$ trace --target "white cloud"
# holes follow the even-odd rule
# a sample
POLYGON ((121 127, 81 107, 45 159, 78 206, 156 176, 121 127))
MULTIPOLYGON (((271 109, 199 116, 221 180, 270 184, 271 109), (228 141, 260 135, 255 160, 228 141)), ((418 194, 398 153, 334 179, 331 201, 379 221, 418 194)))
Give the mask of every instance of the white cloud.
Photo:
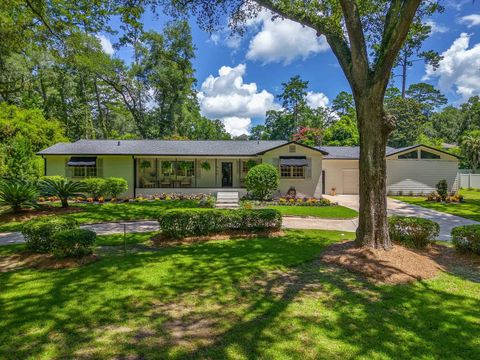
POLYGON ((287 65, 297 58, 302 58, 304 59, 313 54, 327 51, 329 47, 324 36, 318 37, 313 29, 308 28, 290 20, 277 18, 272 21, 272 16, 270 12, 266 11, 262 11, 256 18, 247 22, 248 27, 259 27, 262 29, 250 40, 249 49, 246 55, 247 59, 263 61, 264 63, 277 62, 282 62, 287 65))
POLYGON ((458 22, 461 24, 465 24, 469 28, 480 25, 480 14, 470 14, 472 15, 467 15, 460 18, 458 22))
POLYGON ((321 107, 327 107, 329 103, 329 99, 328 98, 325 94, 321 93, 317 93, 309 91, 308 93, 307 91, 307 98, 306 96, 308 106, 315 109, 321 107))
POLYGON ((430 26, 431 30, 431 34, 440 33, 446 33, 449 29, 448 27, 437 23, 434 21, 430 19, 431 20, 427 20, 425 23, 430 26))
POLYGON ((111 41, 105 36, 101 34, 97 34, 96 36, 98 40, 99 40, 102 47, 103 51, 109 55, 111 55, 115 52, 114 51, 111 41))
POLYGON ((463 101, 467 100, 471 96, 480 94, 480 43, 474 45, 473 47, 469 48, 470 35, 463 33, 453 43, 449 49, 442 53, 443 59, 439 62, 439 67, 436 71, 429 64, 426 68, 426 74, 423 78, 426 80, 434 78, 438 78, 438 86, 443 92, 451 91, 453 87, 457 95, 461 96, 463 101))
POLYGON ((240 64, 235 67, 224 66, 220 68, 216 77, 211 75, 206 78, 201 87, 198 97, 202 114, 207 117, 213 119, 221 119, 224 123, 228 132, 234 135, 248 134, 248 130, 250 126, 252 117, 264 117, 267 110, 277 109, 278 105, 274 103, 274 95, 265 90, 258 91, 256 83, 244 83, 243 80, 246 70, 246 64, 240 64))

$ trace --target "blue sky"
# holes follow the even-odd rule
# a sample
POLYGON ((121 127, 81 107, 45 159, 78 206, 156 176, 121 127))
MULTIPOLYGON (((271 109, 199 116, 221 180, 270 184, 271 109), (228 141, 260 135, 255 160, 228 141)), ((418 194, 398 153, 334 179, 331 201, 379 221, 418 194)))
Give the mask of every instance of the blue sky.
MULTIPOLYGON (((209 35, 199 29, 194 20, 190 21, 194 43, 197 49, 194 64, 198 81, 199 99, 203 114, 211 118, 222 118, 228 131, 236 135, 247 132, 252 125, 263 123, 265 110, 279 108, 274 96, 279 92, 281 83, 287 81, 291 76, 298 75, 309 82, 309 101, 312 106, 325 106, 341 91, 349 88, 336 59, 323 39, 316 37, 312 31, 286 20, 271 21, 269 14, 265 12, 249 22, 248 31, 242 38, 229 38, 228 30, 209 35)), ((407 84, 425 81, 439 87, 454 106, 462 103, 472 95, 480 95, 480 2, 471 0, 457 1, 444 1, 445 11, 429 19, 433 29, 432 36, 424 42, 424 50, 434 49, 445 56, 439 68, 435 73, 426 68, 424 63, 419 61, 409 70, 407 84)), ((165 19, 156 17, 147 11, 143 19, 146 29, 161 32, 165 19)), ((115 36, 102 33, 104 49, 108 50, 109 42, 115 42, 115 36)), ((128 61, 130 55, 128 49, 122 49, 113 54, 128 61)), ((119 25, 113 22, 114 29, 119 25)))

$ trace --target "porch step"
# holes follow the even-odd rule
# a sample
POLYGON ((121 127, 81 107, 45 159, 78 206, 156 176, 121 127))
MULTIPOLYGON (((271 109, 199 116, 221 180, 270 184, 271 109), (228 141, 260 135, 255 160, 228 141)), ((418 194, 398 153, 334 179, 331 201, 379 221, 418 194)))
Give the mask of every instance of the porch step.
POLYGON ((239 206, 239 193, 237 192, 232 191, 230 192, 218 192, 217 195, 216 208, 238 208, 239 206))

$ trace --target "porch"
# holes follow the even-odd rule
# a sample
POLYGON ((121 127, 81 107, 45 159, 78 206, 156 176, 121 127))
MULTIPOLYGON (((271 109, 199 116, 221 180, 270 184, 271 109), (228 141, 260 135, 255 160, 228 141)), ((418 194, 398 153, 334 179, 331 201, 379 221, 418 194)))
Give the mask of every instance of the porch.
POLYGON ((135 159, 135 186, 137 194, 151 195, 161 192, 165 193, 182 192, 215 192, 228 189, 234 191, 240 191, 244 190, 244 180, 249 169, 253 166, 260 162, 260 159, 250 158, 197 158, 177 157, 173 158, 161 157, 140 157, 135 159))

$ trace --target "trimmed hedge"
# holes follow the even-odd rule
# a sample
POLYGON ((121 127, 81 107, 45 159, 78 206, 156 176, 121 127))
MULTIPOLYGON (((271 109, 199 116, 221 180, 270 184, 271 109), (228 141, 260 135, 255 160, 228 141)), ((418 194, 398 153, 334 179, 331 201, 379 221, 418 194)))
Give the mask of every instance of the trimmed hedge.
POLYGON ((434 221, 426 219, 413 217, 393 216, 388 219, 390 239, 395 242, 408 247, 419 248, 423 248, 435 240, 439 235, 440 227, 438 223, 434 221))
POLYGON ((158 220, 162 234, 171 238, 182 238, 192 236, 201 236, 232 231, 238 231, 251 232, 280 230, 282 223, 282 217, 279 211, 271 209, 247 209, 231 210, 209 209, 171 209, 164 212, 159 216, 158 220))
POLYGON ((35 252, 46 253, 52 250, 52 242, 54 235, 65 230, 76 229, 78 228, 78 222, 75 220, 70 218, 54 217, 48 216, 50 217, 40 217, 27 221, 22 228, 22 233, 25 239, 27 249, 35 252))
POLYGON ((86 229, 71 229, 62 231, 55 234, 52 241, 52 253, 57 257, 79 257, 91 254, 93 252, 93 248, 96 238, 96 234, 94 231, 86 229))
POLYGON ((451 234, 452 238, 452 242, 457 250, 465 252, 472 252, 480 255, 480 225, 475 224, 473 225, 468 225, 456 227, 452 229, 451 234))

